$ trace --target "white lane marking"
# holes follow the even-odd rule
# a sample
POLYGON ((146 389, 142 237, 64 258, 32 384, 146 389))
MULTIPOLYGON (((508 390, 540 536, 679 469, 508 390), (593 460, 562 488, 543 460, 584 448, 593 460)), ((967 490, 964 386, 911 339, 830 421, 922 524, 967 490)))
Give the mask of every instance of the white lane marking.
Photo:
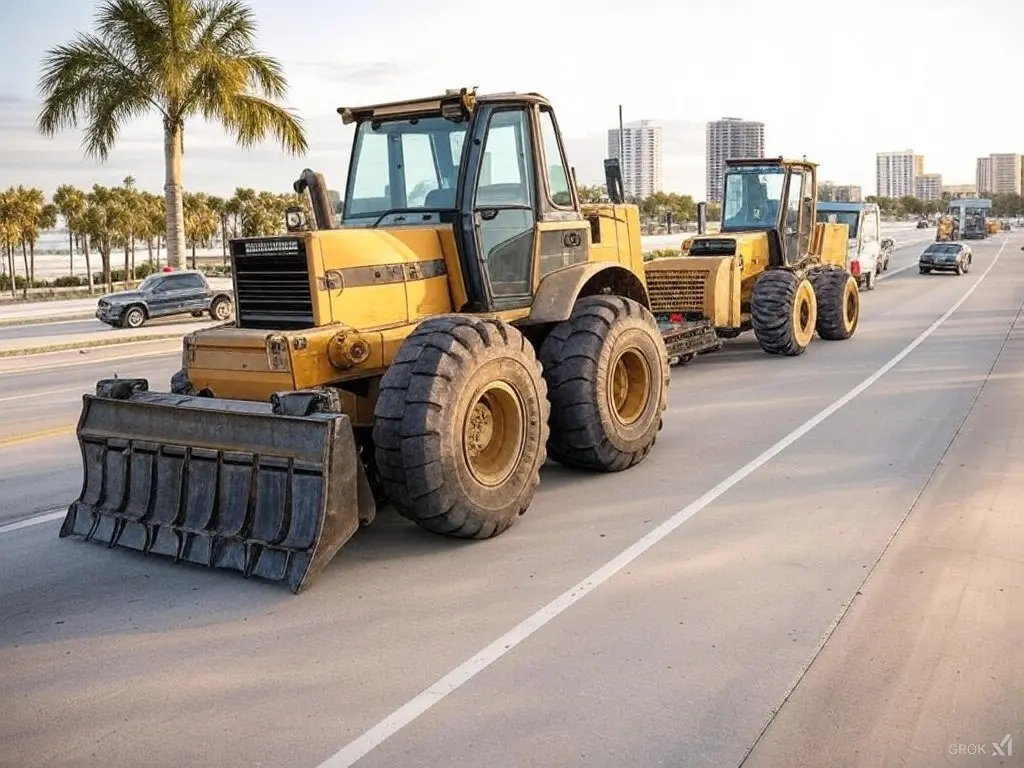
POLYGON ((70 388, 52 390, 43 390, 35 392, 12 396, 0 397, 0 403, 26 399, 46 397, 51 395, 72 392, 84 392, 88 388, 78 387, 70 388))
MULTIPOLYGON (((72 367, 78 367, 91 364, 97 365, 106 363, 174 355, 180 355, 180 347, 154 352, 121 355, 114 357, 106 357, 90 358, 87 354, 83 359, 47 365, 43 365, 5 370, 0 370, 0 376, 9 375, 19 375, 38 372, 55 370, 72 367)), ((138 344, 177 343, 174 339, 138 342, 138 344)), ((76 352, 76 349, 59 351, 66 353, 76 352)), ((92 350, 103 350, 101 346, 92 350)), ((6 358, 0 358, 1 363, 6 358)), ((55 352, 46 354, 59 354, 55 352)), ((7 359, 16 359, 12 357, 7 359)))
POLYGON ((870 387, 934 333, 973 293, 997 263, 1006 245, 1005 241, 989 266, 967 291, 938 319, 900 352, 865 380, 693 502, 677 512, 646 535, 570 589, 550 602, 396 710, 320 764, 319 768, 343 768, 353 764, 424 713, 576 603, 744 479, 798 440, 870 387))
POLYGON ((4 525, 0 525, 0 535, 12 532, 62 518, 66 515, 67 509, 60 509, 47 512, 22 520, 4 525))

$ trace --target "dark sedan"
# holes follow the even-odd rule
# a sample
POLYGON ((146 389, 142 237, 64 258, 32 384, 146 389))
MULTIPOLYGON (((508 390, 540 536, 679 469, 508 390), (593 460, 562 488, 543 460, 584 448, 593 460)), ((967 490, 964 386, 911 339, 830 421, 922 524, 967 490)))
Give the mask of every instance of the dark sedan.
POLYGON ((921 255, 919 259, 919 270, 921 274, 928 274, 934 271, 950 271, 960 275, 966 274, 971 267, 973 255, 969 246, 959 242, 937 242, 928 246, 921 255))
POLYGON ((110 294, 99 299, 96 314, 99 320, 114 327, 127 328, 137 328, 143 325, 148 319, 186 314, 199 317, 207 313, 215 320, 225 321, 231 316, 233 309, 232 292, 213 289, 206 280, 202 273, 190 270, 183 270, 149 275, 136 290, 110 294))

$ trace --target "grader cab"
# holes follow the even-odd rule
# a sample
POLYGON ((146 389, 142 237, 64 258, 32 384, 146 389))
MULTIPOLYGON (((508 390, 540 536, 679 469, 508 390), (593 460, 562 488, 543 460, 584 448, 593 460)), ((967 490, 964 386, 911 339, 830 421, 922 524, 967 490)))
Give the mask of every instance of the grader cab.
POLYGON ((303 222, 301 211, 289 211, 286 235, 232 240, 230 247, 237 312, 233 321, 185 336, 180 369, 167 392, 151 392, 145 378, 98 381, 95 395, 85 395, 78 430, 84 465, 83 491, 69 509, 60 532, 285 583, 294 593, 304 590, 360 526, 371 523, 382 500, 426 530, 456 537, 483 539, 503 533, 529 509, 546 458, 583 470, 620 471, 641 462, 653 447, 667 404, 669 360, 717 339, 710 325, 661 332, 652 313, 644 276, 638 207, 621 203, 621 177, 614 162, 605 167, 615 202, 581 206, 551 104, 540 95, 508 93, 485 96, 463 89, 428 98, 338 110, 355 132, 343 209, 336 221, 321 175, 306 171, 295 188, 308 194, 315 222, 303 222))
POLYGON ((846 269, 848 225, 815 221, 815 202, 817 198, 816 164, 804 160, 763 159, 727 160, 719 232, 689 238, 681 256, 652 260, 644 266, 652 313, 679 329, 711 325, 719 338, 733 338, 752 329, 763 350, 771 354, 796 355, 803 353, 816 333, 825 340, 849 339, 859 323, 860 300, 857 279, 846 269))

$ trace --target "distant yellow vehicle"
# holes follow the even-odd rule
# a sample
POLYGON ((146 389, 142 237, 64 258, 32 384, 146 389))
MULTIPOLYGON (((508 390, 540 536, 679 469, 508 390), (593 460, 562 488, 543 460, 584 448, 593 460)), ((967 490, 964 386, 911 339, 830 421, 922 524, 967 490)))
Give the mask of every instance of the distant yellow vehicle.
POLYGON ((993 219, 989 219, 986 223, 986 230, 987 234, 991 235, 995 235, 999 233, 1001 228, 999 220, 993 219))
POLYGON ((937 223, 936 242, 947 241, 956 241, 959 237, 959 226, 957 220, 949 214, 943 214, 937 223))

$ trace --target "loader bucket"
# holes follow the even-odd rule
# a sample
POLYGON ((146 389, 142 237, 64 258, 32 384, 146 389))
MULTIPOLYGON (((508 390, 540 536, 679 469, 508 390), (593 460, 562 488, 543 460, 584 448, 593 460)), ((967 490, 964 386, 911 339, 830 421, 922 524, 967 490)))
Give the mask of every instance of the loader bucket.
POLYGON ((240 571, 245 575, 285 583, 296 594, 305 589, 363 522, 368 524, 375 514, 374 498, 359 456, 351 423, 328 393, 318 391, 285 393, 265 403, 151 392, 145 379, 99 381, 96 395, 85 395, 77 432, 85 468, 81 496, 71 504, 59 534, 61 538, 74 535, 197 564, 240 571))

